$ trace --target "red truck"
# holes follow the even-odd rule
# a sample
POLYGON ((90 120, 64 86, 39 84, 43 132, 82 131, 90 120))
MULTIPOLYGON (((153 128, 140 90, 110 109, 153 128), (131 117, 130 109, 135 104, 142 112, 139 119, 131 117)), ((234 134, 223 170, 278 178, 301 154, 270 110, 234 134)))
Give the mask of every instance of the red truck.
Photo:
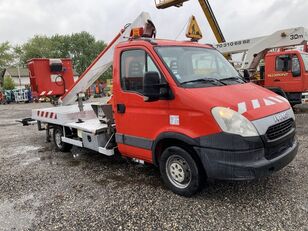
POLYGON ((221 43, 214 45, 221 52, 225 54, 242 54, 242 63, 239 70, 244 73, 245 77, 253 80, 258 68, 259 65, 260 71, 261 80, 254 83, 256 83, 269 89, 287 98, 292 105, 299 104, 306 101, 306 96, 308 101, 308 83, 307 79, 308 71, 308 55, 307 51, 308 31, 305 27, 296 27, 294 28, 285 29, 274 32, 270 35, 247 39, 221 43), (303 51, 297 50, 298 46, 303 47, 303 51), (264 59, 264 64, 260 65, 261 59, 264 59), (283 50, 278 53, 277 50, 283 50))
MULTIPOLYGON (((172 191, 182 196, 191 196, 199 190, 203 182, 208 179, 249 180, 268 175, 282 168, 292 161, 297 154, 298 144, 295 137, 295 118, 291 107, 286 99, 266 89, 251 83, 245 82, 231 64, 216 50, 210 46, 188 41, 181 42, 177 41, 153 39, 145 33, 127 38, 136 23, 128 27, 109 45, 75 84, 71 90, 78 88, 83 79, 87 79, 97 63, 107 63, 108 51, 112 50, 113 76, 113 96, 111 104, 97 104, 73 105, 33 110, 32 118, 38 121, 39 130, 46 129, 48 137, 50 130, 53 130, 53 139, 57 150, 69 151, 73 145, 94 150, 102 154, 111 156, 117 153, 124 157, 158 166, 163 180, 172 191), (208 62, 215 63, 215 69, 207 70, 208 62), (125 39, 119 42, 120 37, 125 39)), ((140 29, 140 33, 147 30, 140 29)))
MULTIPOLYGON (((258 83, 267 88, 272 89, 277 93, 285 96, 289 101, 293 105, 302 103, 302 99, 305 99, 308 91, 308 53, 297 50, 286 50, 288 51, 275 52, 271 52, 267 53, 264 59, 265 66, 264 67, 264 73, 261 72, 261 76, 262 80, 258 83)), ((303 100, 304 104, 306 100, 303 100)))

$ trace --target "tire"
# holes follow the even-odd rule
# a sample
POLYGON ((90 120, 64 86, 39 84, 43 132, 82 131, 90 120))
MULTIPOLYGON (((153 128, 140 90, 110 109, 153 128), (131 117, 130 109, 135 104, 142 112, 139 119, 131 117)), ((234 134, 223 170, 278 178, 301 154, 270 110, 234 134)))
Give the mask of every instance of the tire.
POLYGON ((182 196, 189 197, 193 195, 200 189, 202 185, 201 183, 203 179, 202 174, 196 162, 190 153, 184 149, 180 147, 176 146, 172 146, 165 149, 162 154, 159 162, 160 168, 160 172, 163 180, 167 187, 173 191, 173 192, 182 196))
POLYGON ((57 126, 53 128, 53 139, 56 149, 57 150, 63 152, 68 152, 72 149, 73 145, 66 143, 62 142, 61 138, 63 137, 63 127, 57 126))

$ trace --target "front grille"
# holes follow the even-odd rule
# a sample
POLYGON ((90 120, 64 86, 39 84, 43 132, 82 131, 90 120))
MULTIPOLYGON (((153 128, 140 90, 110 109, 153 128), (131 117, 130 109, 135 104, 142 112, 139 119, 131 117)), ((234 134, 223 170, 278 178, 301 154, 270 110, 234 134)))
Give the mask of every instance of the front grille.
POLYGON ((266 135, 268 139, 269 140, 274 140, 284 135, 290 131, 294 126, 294 121, 293 119, 289 119, 287 120, 272 126, 268 128, 267 133, 266 131, 266 135))

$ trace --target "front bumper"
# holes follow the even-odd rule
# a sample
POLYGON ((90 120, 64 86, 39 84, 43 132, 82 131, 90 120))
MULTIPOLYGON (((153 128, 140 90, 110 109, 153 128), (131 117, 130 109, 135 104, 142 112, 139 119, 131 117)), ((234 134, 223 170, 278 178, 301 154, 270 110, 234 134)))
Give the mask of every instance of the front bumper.
POLYGON ((208 178, 213 179, 236 180, 250 180, 269 175, 275 171, 277 171, 289 164, 293 160, 297 153, 298 149, 298 143, 295 138, 295 130, 276 142, 277 149, 276 153, 269 158, 267 155, 269 145, 264 144, 264 140, 262 137, 244 138, 228 134, 222 133, 210 138, 208 137, 203 140, 201 139, 201 144, 204 144, 200 147, 195 147, 196 152, 197 152, 205 170, 208 178))

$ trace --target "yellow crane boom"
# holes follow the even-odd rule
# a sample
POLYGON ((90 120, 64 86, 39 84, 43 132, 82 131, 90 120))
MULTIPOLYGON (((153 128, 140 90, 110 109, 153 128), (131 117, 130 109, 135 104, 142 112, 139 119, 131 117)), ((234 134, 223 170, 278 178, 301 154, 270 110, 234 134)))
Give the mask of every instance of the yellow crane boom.
POLYGON ((173 6, 179 7, 183 5, 183 1, 184 2, 189 0, 155 0, 156 6, 159 9, 163 9, 173 6))
MULTIPOLYGON (((201 7, 206 17, 213 32, 218 43, 226 42, 225 41, 225 39, 221 30, 214 14, 208 0, 198 0, 201 7)), ((185 2, 189 0, 155 0, 156 6, 159 9, 164 9, 173 6, 179 7, 183 5, 184 1, 185 2)))
POLYGON ((201 7, 206 17, 213 32, 218 43, 225 42, 225 39, 218 23, 210 5, 208 0, 198 0, 201 7))

